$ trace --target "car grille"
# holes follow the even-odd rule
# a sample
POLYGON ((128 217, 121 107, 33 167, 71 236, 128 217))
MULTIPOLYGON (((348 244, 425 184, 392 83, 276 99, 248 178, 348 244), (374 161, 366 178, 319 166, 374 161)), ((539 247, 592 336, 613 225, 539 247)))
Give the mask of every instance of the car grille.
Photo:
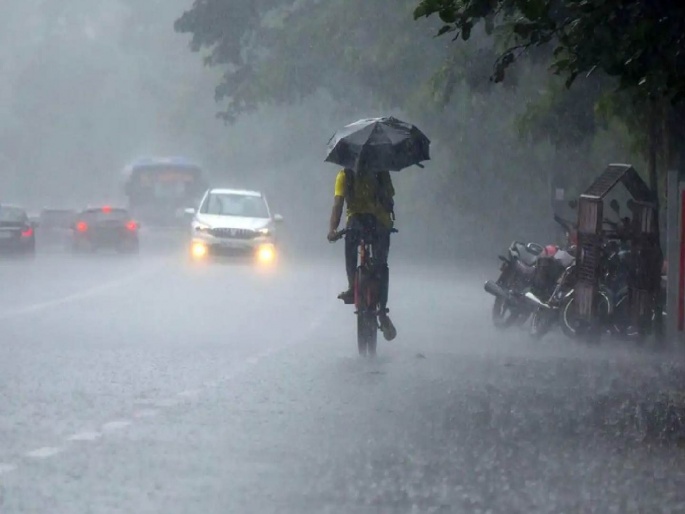
POLYGON ((244 240, 253 239, 258 236, 258 232, 248 229, 215 228, 209 230, 209 233, 213 236, 219 238, 242 239, 244 240))
POLYGON ((225 248, 218 245, 213 245, 209 248, 210 255, 218 257, 244 257, 252 255, 253 250, 249 248, 225 248))

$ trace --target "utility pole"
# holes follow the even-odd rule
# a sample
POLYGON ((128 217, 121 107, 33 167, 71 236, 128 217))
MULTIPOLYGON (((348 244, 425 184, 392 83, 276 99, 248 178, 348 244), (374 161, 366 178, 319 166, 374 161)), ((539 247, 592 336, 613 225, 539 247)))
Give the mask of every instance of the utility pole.
POLYGON ((684 301, 681 289, 681 284, 685 284, 681 262, 685 251, 682 235, 684 229, 682 217, 683 209, 682 201, 684 196, 681 185, 685 179, 685 129, 682 125, 685 119, 682 115, 684 108, 681 104, 676 106, 668 105, 666 113, 667 141, 669 172, 667 188, 667 229, 668 233, 667 242, 668 277, 667 282, 667 309, 668 343, 677 346, 683 333, 683 317, 684 301))
POLYGON ((664 340, 663 319, 663 307, 660 293, 661 270, 663 263, 663 253, 661 244, 660 229, 660 209, 657 153, 659 135, 658 126, 659 122, 658 103, 654 97, 650 97, 648 101, 648 162, 649 184, 652 191, 655 213, 655 226, 656 246, 659 252, 660 260, 659 269, 649 270, 649 272, 656 274, 653 278, 655 285, 654 289, 657 293, 653 304, 655 315, 653 326, 656 343, 662 344, 664 340))

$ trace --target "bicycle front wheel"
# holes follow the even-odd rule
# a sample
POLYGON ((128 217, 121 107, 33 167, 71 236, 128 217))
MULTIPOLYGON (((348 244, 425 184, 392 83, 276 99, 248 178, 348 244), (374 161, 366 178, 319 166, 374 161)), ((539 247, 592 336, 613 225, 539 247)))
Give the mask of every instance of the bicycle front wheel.
POLYGON ((364 356, 368 355, 372 356, 376 355, 378 325, 377 321, 376 304, 372 278, 361 268, 357 271, 356 284, 356 292, 355 296, 357 311, 357 330, 358 350, 360 355, 364 356))

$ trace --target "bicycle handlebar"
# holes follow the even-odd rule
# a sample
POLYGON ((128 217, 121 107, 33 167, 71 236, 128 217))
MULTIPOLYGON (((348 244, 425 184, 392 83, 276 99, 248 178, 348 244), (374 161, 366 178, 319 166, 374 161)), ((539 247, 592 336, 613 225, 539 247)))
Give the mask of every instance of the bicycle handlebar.
POLYGON ((345 229, 343 229, 336 232, 334 238, 329 240, 332 243, 337 241, 341 239, 345 235, 347 230, 345 229))
MULTIPOLYGON (((335 242, 339 240, 343 237, 348 233, 350 232, 357 231, 355 232, 363 231, 363 229, 354 229, 347 228, 339 230, 335 233, 335 237, 329 242, 335 242)), ((397 233, 399 229, 393 228, 391 230, 390 228, 390 233, 397 233)))

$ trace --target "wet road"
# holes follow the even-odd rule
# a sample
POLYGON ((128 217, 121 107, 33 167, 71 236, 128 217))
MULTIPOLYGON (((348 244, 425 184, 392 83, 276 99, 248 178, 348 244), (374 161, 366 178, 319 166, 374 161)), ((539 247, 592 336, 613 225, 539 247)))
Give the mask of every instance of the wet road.
POLYGON ((394 343, 380 343, 376 361, 357 359, 352 312, 334 301, 341 282, 340 262, 284 263, 276 273, 262 273, 242 264, 191 268, 174 256, 72 258, 45 254, 32 263, 0 262, 0 513, 102 514, 117 513, 378 513, 685 512, 685 451, 673 408, 663 420, 649 411, 653 404, 678 403, 683 368, 679 358, 607 345, 597 348, 574 346, 558 336, 537 344, 515 330, 504 338, 489 325, 490 300, 481 289, 483 276, 464 267, 393 265, 392 313, 401 334, 394 343))

